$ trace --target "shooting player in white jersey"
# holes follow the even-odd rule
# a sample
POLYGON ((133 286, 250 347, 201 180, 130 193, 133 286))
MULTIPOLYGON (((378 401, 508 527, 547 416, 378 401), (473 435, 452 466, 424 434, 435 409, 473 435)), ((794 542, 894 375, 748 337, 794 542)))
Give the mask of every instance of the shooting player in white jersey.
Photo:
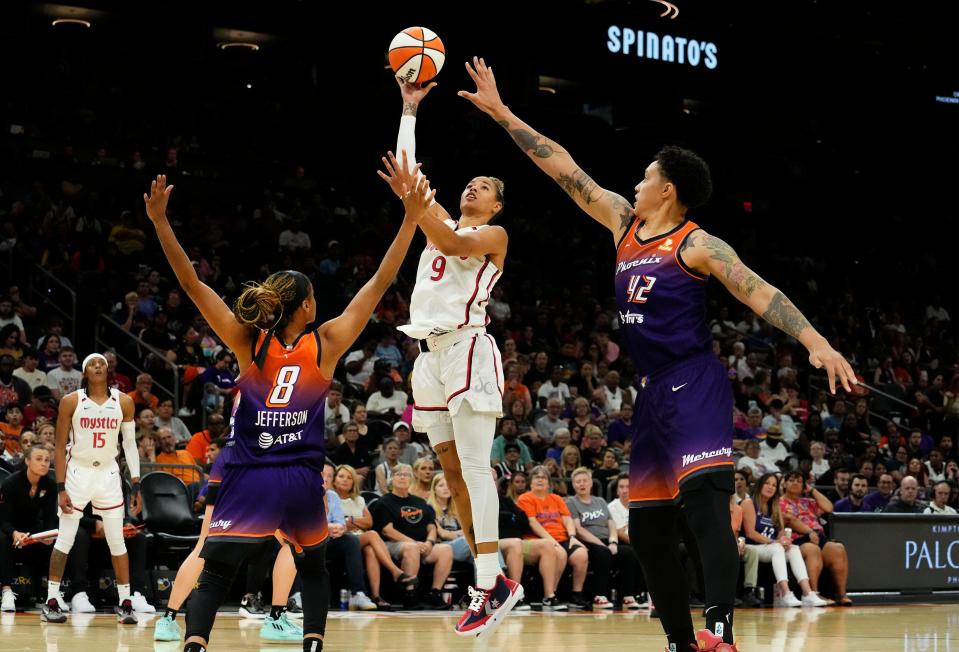
POLYGON ((85 358, 82 365, 83 379, 80 389, 64 397, 60 402, 56 430, 56 474, 59 509, 59 531, 50 562, 47 602, 41 608, 41 620, 52 623, 62 623, 67 619, 60 602, 60 581, 77 533, 85 505, 92 503, 93 512, 102 517, 105 537, 110 550, 117 583, 119 602, 116 611, 120 624, 137 624, 130 597, 129 563, 123 533, 125 507, 120 470, 116 460, 121 433, 123 449, 132 478, 134 512, 139 500, 139 455, 135 441, 134 402, 127 396, 107 386, 108 366, 104 356, 94 353, 85 358))
MULTIPOLYGON (((460 197, 461 218, 455 222, 438 203, 418 223, 428 240, 420 259, 410 306, 411 324, 398 327, 409 336, 418 339, 421 352, 414 365, 412 381, 414 401, 413 424, 417 431, 426 432, 443 468, 476 565, 477 587, 470 587, 471 604, 455 626, 456 634, 474 637, 490 632, 523 596, 523 587, 502 575, 498 561, 498 494, 490 473, 490 456, 497 420, 502 414, 503 373, 500 353, 493 337, 486 333, 486 305, 504 268, 508 239, 505 229, 490 222, 504 209, 503 182, 493 177, 479 175, 469 182, 460 197)), ((397 79, 404 102, 397 147, 399 162, 391 153, 387 166, 392 175, 381 174, 399 196, 404 187, 414 188, 413 178, 418 174, 415 161, 415 124, 418 105, 435 84, 422 87, 397 79)))

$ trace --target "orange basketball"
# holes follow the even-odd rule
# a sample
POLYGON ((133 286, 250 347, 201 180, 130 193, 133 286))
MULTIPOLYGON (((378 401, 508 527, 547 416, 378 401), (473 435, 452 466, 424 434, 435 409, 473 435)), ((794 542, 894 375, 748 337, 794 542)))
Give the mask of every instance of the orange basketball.
POLYGON ((397 77, 412 83, 419 83, 428 81, 437 75, 445 62, 445 46, 436 33, 426 27, 412 27, 403 30, 394 37, 390 45, 388 54, 390 65, 397 77))

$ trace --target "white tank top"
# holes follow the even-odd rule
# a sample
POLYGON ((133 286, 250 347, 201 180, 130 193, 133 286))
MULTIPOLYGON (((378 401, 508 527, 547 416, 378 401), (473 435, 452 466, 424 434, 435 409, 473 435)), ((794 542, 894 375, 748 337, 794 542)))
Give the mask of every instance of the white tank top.
MULTIPOLYGON (((415 284, 410 303, 410 324, 397 327, 412 338, 422 339, 430 335, 475 326, 485 326, 489 320, 485 309, 492 291, 502 272, 486 257, 460 257, 444 255, 429 241, 420 257, 415 284)), ((458 225, 452 220, 445 220, 445 224, 455 231, 458 225)), ((481 225, 466 228, 477 230, 488 227, 481 225)))
POLYGON ((72 418, 72 426, 67 451, 68 461, 74 460, 87 464, 97 463, 104 465, 115 460, 118 454, 118 446, 120 435, 120 425, 123 419, 118 390, 111 387, 109 397, 101 406, 89 398, 84 389, 77 390, 78 402, 72 418))

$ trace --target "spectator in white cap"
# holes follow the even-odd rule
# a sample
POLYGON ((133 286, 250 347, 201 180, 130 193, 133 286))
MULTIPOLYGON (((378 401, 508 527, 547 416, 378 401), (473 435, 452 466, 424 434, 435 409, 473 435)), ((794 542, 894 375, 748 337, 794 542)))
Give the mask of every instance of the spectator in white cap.
MULTIPOLYGON (((411 429, 409 424, 404 421, 397 421, 393 426, 393 436, 397 441, 400 448, 399 462, 412 465, 416 460, 425 455, 425 451, 421 445, 411 441, 411 429)), ((382 455, 380 461, 383 461, 382 455)))

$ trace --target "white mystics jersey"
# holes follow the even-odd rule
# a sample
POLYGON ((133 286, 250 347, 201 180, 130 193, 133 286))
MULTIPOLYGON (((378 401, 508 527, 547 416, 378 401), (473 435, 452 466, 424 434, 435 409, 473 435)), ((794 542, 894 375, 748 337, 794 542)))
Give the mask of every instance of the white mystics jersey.
MULTIPOLYGON (((486 309, 493 288, 502 273, 487 257, 457 257, 444 255, 429 241, 420 258, 415 284, 410 303, 411 324, 397 327, 412 338, 422 339, 431 334, 452 331, 462 328, 487 325, 488 320, 486 309)), ((446 219, 445 223, 452 229, 457 230, 457 222, 446 219)), ((467 228, 476 230, 488 227, 482 225, 467 228)))
POLYGON ((113 461, 117 457, 121 423, 123 418, 118 389, 110 389, 109 398, 101 405, 90 399, 82 388, 77 393, 78 399, 72 420, 72 428, 67 449, 67 461, 75 460, 88 464, 106 464, 113 461))

